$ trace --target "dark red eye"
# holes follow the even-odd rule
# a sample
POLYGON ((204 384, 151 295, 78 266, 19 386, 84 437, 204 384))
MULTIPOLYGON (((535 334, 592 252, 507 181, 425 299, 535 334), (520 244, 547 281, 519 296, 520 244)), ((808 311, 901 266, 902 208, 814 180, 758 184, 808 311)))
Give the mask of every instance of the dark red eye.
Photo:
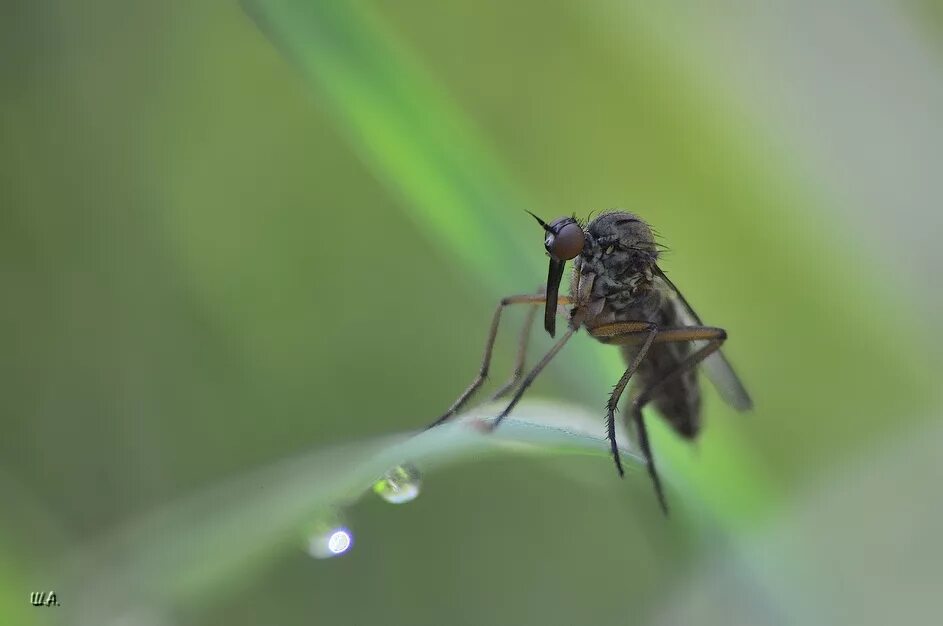
POLYGON ((573 259, 580 254, 584 246, 585 238, 582 228, 571 218, 560 218, 549 225, 548 232, 545 242, 545 246, 550 255, 557 259, 564 261, 573 259))

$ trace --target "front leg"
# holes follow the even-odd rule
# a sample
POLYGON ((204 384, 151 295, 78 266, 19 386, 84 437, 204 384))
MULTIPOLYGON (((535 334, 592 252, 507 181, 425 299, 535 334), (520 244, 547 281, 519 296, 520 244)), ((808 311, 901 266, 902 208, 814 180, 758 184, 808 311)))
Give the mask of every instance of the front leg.
MULTIPOLYGON (((463 407, 470 398, 481 386, 487 378, 489 372, 493 349, 500 323, 502 311, 508 306, 518 304, 538 305, 546 303, 546 296, 542 294, 527 294, 506 297, 501 300, 494 313, 485 346, 482 362, 477 375, 469 385, 452 404, 447 411, 426 428, 431 428, 445 422, 463 407)), ((558 304, 570 304, 570 298, 562 295, 558 300, 558 304)), ((519 359, 523 358, 522 354, 519 359)))
MULTIPOLYGON (((519 338, 518 345, 518 350, 514 368, 510 378, 497 390, 491 395, 491 400, 495 401, 505 396, 517 386, 523 376, 529 340, 534 321, 538 310, 536 306, 531 306, 528 310, 519 338)), ((545 295, 545 287, 541 285, 538 289, 538 294, 545 295)))
POLYGON ((502 411, 488 427, 489 431, 493 431, 509 414, 521 398, 525 392, 544 368, 563 347, 578 329, 573 328, 569 328, 566 332, 541 359, 528 374, 523 381, 504 410, 502 411))

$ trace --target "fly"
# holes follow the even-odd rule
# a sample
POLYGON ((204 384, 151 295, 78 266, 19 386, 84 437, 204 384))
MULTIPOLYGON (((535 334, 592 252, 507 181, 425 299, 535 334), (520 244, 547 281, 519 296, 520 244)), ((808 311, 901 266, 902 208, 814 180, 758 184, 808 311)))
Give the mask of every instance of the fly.
POLYGON ((545 232, 544 245, 550 260, 546 287, 543 293, 503 297, 493 316, 479 374, 446 412, 429 427, 443 423, 460 410, 486 379, 503 308, 520 304, 531 305, 519 343, 516 365, 511 379, 494 394, 495 400, 515 391, 506 407, 489 426, 494 430, 513 409, 532 382, 578 330, 583 328, 598 342, 619 347, 627 367, 610 394, 607 404, 607 434, 618 475, 624 475, 615 433, 615 411, 631 380, 627 417, 633 424, 661 508, 667 515, 668 507, 652 453, 642 411, 649 403, 684 439, 693 440, 701 429, 701 397, 697 371, 703 369, 726 403, 741 412, 753 407, 747 391, 719 349, 728 336, 723 328, 704 325, 683 296, 657 264, 659 253, 651 228, 639 217, 628 212, 614 211, 600 214, 584 227, 574 217, 562 217, 548 223, 531 213, 545 232), (544 304, 544 329, 554 338, 558 313, 565 312, 568 328, 527 375, 523 375, 528 338, 538 305, 544 304), (568 296, 558 295, 566 261, 574 261, 568 296))

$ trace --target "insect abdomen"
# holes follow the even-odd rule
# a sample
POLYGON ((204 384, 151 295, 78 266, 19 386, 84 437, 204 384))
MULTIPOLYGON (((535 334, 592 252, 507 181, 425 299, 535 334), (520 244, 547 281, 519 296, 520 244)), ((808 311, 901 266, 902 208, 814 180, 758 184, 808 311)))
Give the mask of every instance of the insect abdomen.
POLYGON ((697 370, 690 369, 676 379, 666 383, 655 397, 653 403, 656 409, 671 425, 677 433, 686 438, 693 439, 698 435, 701 427, 701 396, 697 376, 697 370))
MULTIPOLYGON (((675 376, 658 386, 652 398, 652 403, 660 415, 667 420, 674 430, 683 437, 690 439, 695 438, 700 430, 701 398, 696 369, 689 369, 679 376, 675 376)), ((661 380, 679 364, 685 355, 689 352, 687 344, 655 344, 651 348, 642 363, 633 386, 636 394, 661 380)))
MULTIPOLYGON (((688 368, 681 374, 660 383, 666 376, 677 368, 694 349, 690 342, 653 343, 641 364, 632 382, 633 398, 653 385, 659 384, 651 397, 651 402, 659 413, 679 435, 688 439, 696 437, 700 429, 701 399, 697 369, 688 368)), ((657 290, 645 292, 651 299, 657 297, 657 311, 650 317, 642 317, 645 311, 638 310, 625 312, 624 317, 639 319, 652 319, 662 328, 682 327, 686 325, 679 315, 673 300, 663 298, 657 290)), ((623 356, 628 364, 634 357, 638 346, 628 345, 622 347, 623 356)))

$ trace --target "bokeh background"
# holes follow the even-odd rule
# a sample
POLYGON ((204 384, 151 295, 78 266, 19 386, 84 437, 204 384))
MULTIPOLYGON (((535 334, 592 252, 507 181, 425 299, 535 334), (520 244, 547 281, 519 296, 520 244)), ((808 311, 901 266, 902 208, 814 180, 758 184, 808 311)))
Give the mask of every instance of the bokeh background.
MULTIPOLYGON (((937 623, 943 560, 939 392, 943 171, 943 12, 935 1, 750 3, 392 2, 325 3, 299 0, 220 2, 16 1, 3 3, 0 25, 0 290, 0 495, 0 621, 4 624, 834 624, 937 623), (532 291, 546 272, 540 234, 522 208, 551 217, 617 207, 634 210, 651 222, 669 248, 662 264, 708 323, 729 329, 727 352, 754 395, 756 410, 738 416, 708 390, 705 433, 693 447, 655 426, 655 448, 671 484, 672 519, 662 518, 641 470, 619 481, 605 456, 496 457, 426 472, 420 498, 399 508, 368 497, 344 512, 357 541, 343 557, 315 561, 294 536, 238 535, 240 520, 267 516, 256 489, 238 489, 239 479, 294 457, 337 454, 336 446, 418 428, 439 414, 473 375, 493 305, 502 294, 532 291), (233 562, 143 571, 182 549, 176 533, 207 525, 212 493, 235 483, 230 532, 217 548, 252 553, 233 562), (55 589, 62 607, 33 608, 29 591, 55 589), (172 510, 176 526, 148 532, 172 510), (77 611, 78 604, 97 607, 94 620, 77 611), (133 593, 109 583, 132 580, 133 593)), ((605 393, 620 375, 618 355, 579 336, 547 371, 532 396, 580 404, 602 417, 605 393)), ((496 376, 510 368, 514 343, 507 331, 497 351, 496 376)), ((211 523, 200 545, 218 541, 211 523)))

